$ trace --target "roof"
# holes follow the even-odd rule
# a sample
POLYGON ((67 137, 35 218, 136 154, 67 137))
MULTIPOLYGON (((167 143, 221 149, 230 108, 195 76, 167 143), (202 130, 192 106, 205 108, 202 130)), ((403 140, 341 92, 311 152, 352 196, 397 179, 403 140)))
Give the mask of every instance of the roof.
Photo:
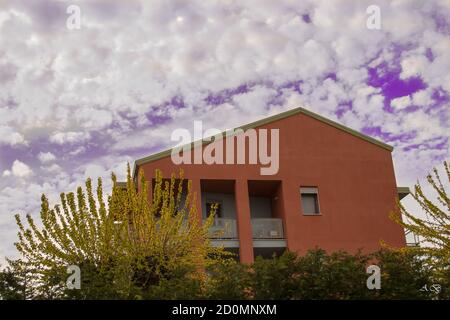
POLYGON ((401 200, 405 197, 411 193, 409 187, 397 187, 397 191, 399 199, 400 200, 401 200))
MULTIPOLYGON (((270 123, 296 115, 301 114, 308 116, 333 127, 350 134, 356 137, 376 145, 389 151, 393 151, 393 147, 385 143, 347 127, 303 108, 299 107, 253 122, 236 128, 234 129, 240 128, 244 130, 256 128, 270 123)), ((138 159, 134 162, 133 177, 134 179, 136 177, 137 167, 163 158, 171 155, 171 149, 168 149, 149 156, 138 159)), ((202 144, 208 144, 213 141, 203 141, 202 144)), ((190 143, 190 149, 194 145, 195 141, 190 143)), ((226 134, 225 130, 222 134, 226 134)))

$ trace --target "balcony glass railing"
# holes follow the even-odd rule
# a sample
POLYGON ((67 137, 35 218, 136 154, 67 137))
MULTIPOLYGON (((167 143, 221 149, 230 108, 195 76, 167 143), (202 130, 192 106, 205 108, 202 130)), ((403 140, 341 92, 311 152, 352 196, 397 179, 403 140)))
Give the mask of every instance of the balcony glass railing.
POLYGON ((214 221, 213 225, 210 227, 209 232, 210 238, 215 239, 236 239, 238 238, 237 234, 236 219, 219 218, 215 218, 214 221))
POLYGON ((256 218, 251 220, 252 225, 253 239, 284 239, 284 236, 282 219, 272 218, 256 218))
MULTIPOLYGON (((272 218, 254 218, 256 219, 251 219, 253 239, 284 239, 283 224, 282 219, 272 218)), ((238 239, 236 219, 220 218, 215 218, 213 225, 210 227, 209 234, 210 238, 215 239, 238 239)))

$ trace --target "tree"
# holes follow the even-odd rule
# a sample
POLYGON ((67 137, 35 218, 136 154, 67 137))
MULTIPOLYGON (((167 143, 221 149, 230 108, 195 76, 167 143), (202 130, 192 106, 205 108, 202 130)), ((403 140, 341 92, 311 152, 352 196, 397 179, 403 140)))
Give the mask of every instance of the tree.
POLYGON ((9 300, 45 299, 50 299, 53 297, 53 293, 51 289, 52 282, 50 278, 47 278, 45 282, 42 286, 36 287, 34 285, 36 281, 36 273, 23 261, 19 259, 15 260, 11 260, 7 259, 8 265, 0 274, 0 299, 9 300))
MULTIPOLYGON (((413 197, 426 214, 425 218, 417 217, 407 211, 407 210, 399 201, 399 210, 400 214, 391 213, 391 218, 406 229, 419 237, 419 246, 406 248, 406 250, 412 251, 423 256, 426 264, 433 268, 436 280, 443 286, 450 284, 450 197, 441 179, 437 169, 433 167, 433 174, 427 174, 427 181, 437 195, 437 202, 425 194, 419 182, 415 185, 413 197)), ((445 183, 450 183, 450 171, 448 163, 445 160, 444 165, 446 176, 445 183)))
POLYGON ((381 299, 385 300, 400 299, 404 300, 409 299, 430 299, 436 296, 432 292, 421 290, 425 285, 429 286, 433 276, 433 272, 425 263, 419 254, 411 251, 399 250, 393 250, 384 248, 372 254, 372 258, 376 261, 376 265, 380 267, 381 273, 381 286, 380 290, 371 290, 369 298, 374 299, 381 299))
POLYGON ((22 268, 20 268, 20 261, 9 261, 9 266, 0 272, 0 300, 25 300, 28 296, 26 281, 26 273, 24 273, 22 268))
POLYGON ((154 286, 171 278, 173 274, 179 275, 179 270, 187 270, 185 276, 198 279, 204 279, 204 269, 216 260, 226 256, 222 248, 213 248, 208 237, 208 231, 214 219, 214 214, 210 215, 202 225, 198 218, 190 181, 186 185, 181 171, 178 176, 173 173, 170 180, 164 180, 160 171, 156 171, 152 204, 148 200, 148 186, 142 171, 139 174, 141 190, 136 189, 128 165, 126 189, 121 188, 117 183, 116 176, 112 174, 112 194, 105 199, 100 178, 94 195, 91 179, 87 179, 84 191, 80 186, 75 193, 62 193, 60 197, 61 203, 51 208, 45 195, 41 197, 40 229, 30 215, 25 216, 29 227, 25 227, 20 217, 16 214, 16 220, 19 227, 19 241, 15 244, 27 267, 35 271, 35 282, 37 286, 48 286, 51 279, 59 279, 51 291, 57 295, 78 298, 101 298, 103 290, 105 298, 140 298, 154 286), (78 265, 85 277, 81 292, 68 293, 65 283, 65 269, 71 265, 78 265), (99 286, 101 290, 90 290, 99 286))

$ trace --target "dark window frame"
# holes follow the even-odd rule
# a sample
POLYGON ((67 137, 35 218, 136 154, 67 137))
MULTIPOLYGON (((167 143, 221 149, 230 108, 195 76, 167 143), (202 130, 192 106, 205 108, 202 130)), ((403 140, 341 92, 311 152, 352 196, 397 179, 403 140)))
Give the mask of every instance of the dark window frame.
POLYGON ((318 187, 305 186, 301 186, 300 189, 300 196, 301 210, 303 215, 306 216, 318 216, 322 215, 321 211, 318 187), (305 212, 305 204, 306 200, 303 199, 305 198, 313 196, 314 206, 314 212, 305 212))

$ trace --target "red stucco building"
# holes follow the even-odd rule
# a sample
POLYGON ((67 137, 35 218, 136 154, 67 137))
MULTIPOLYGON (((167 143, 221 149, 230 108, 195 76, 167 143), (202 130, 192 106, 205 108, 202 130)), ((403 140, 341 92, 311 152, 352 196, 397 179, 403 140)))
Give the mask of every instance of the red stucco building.
MULTIPOLYGON (((366 252, 378 250, 381 240, 398 247, 405 246, 405 236, 403 228, 390 220, 387 214, 396 208, 396 201, 408 193, 407 188, 397 188, 391 153, 392 147, 304 109, 298 108, 240 127, 245 130, 278 129, 279 143, 279 161, 277 173, 270 175, 261 175, 261 163, 251 163, 249 154, 250 138, 245 140, 246 162, 242 164, 190 164, 174 164, 169 150, 137 160, 134 169, 134 176, 142 168, 147 181, 152 181, 156 168, 168 176, 182 167, 186 179, 192 180, 193 191, 197 192, 197 204, 200 219, 205 218, 211 203, 219 203, 214 229, 221 230, 220 236, 212 235, 215 243, 238 253, 242 262, 252 262, 256 255, 267 256, 287 249, 301 253, 318 246, 328 251, 345 250, 351 252, 361 249, 366 252)), ((225 145, 217 140, 196 148, 202 151, 212 144, 225 145)), ((237 160, 238 146, 235 142, 233 159, 237 160)), ((270 151, 277 151, 271 146, 270 151)))

